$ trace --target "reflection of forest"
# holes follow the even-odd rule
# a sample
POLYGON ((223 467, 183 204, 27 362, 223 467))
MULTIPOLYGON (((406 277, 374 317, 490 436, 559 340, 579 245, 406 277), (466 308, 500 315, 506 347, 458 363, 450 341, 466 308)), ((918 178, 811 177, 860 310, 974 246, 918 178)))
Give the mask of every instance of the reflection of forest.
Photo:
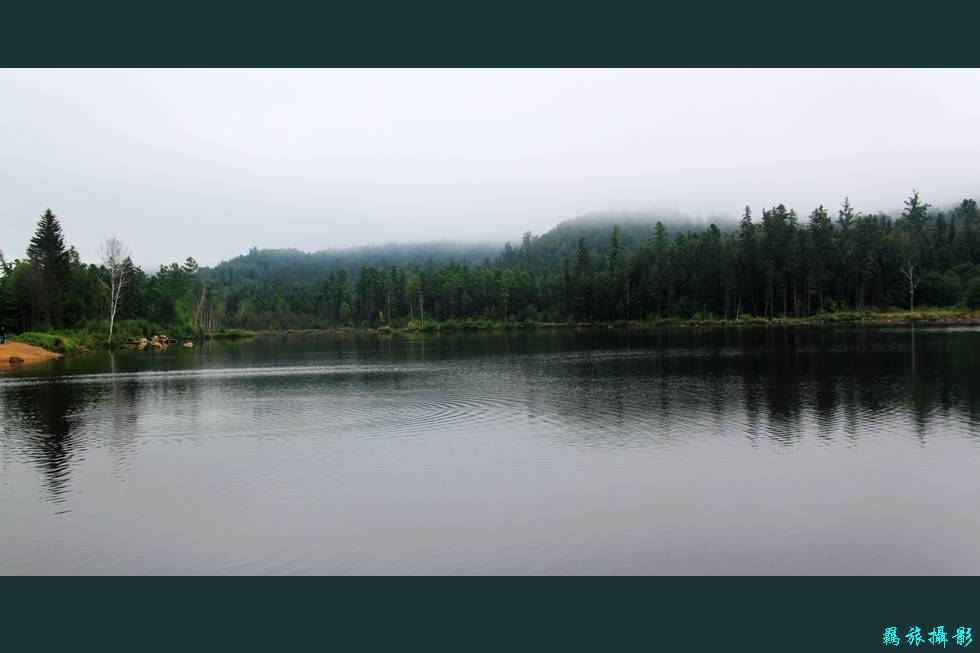
MULTIPOLYGON (((947 330, 777 328, 763 329, 602 334, 600 340, 613 347, 578 350, 577 355, 520 362, 535 390, 538 410, 553 402, 572 429, 601 439, 604 432, 614 439, 633 441, 673 431, 695 437, 704 432, 741 433, 789 444, 811 434, 821 438, 836 430, 847 435, 852 442, 860 441, 862 427, 879 430, 897 422, 920 437, 935 418, 948 416, 969 424, 969 432, 980 437, 980 388, 973 382, 980 362, 979 332, 947 330), (619 419, 623 428, 609 429, 609 419, 619 419)), ((565 334, 570 341, 581 340, 584 334, 565 334)))
POLYGON ((56 498, 64 492, 68 483, 70 467, 73 458, 80 455, 85 446, 74 438, 77 425, 78 412, 87 401, 99 401, 99 386, 51 381, 4 389, 3 400, 6 404, 7 419, 4 429, 4 446, 11 450, 23 452, 35 462, 44 477, 47 488, 52 496, 56 498))
MULTIPOLYGON (((165 402, 176 393, 187 394, 190 384, 184 379, 167 388, 144 386, 133 380, 102 379, 89 383, 82 381, 83 377, 77 376, 70 378, 58 377, 26 384, 14 383, 6 387, 0 386, 0 395, 5 403, 6 418, 0 434, 4 447, 30 461, 41 473, 50 498, 57 501, 69 490, 72 465, 82 460, 89 448, 101 448, 113 452, 120 461, 133 450, 139 427, 139 415, 149 400, 165 402)), ((105 373, 115 369, 115 360, 108 354, 105 358, 105 373)), ((84 362, 86 369, 91 372, 92 363, 91 359, 84 362)))
MULTIPOLYGON (((740 330, 622 332, 545 332, 389 338, 335 339, 317 342, 283 339, 202 352, 193 364, 244 367, 269 364, 306 351, 341 363, 371 366, 400 365, 410 370, 437 367, 441 372, 414 399, 431 402, 430 394, 461 393, 498 402, 485 411, 526 411, 529 435, 545 435, 578 445, 615 446, 669 445, 674 440, 721 436, 784 444, 844 434, 849 444, 860 444, 866 433, 900 426, 904 432, 923 439, 940 418, 960 421, 970 435, 980 435, 980 387, 975 382, 980 363, 979 332, 966 330, 890 329, 755 328, 740 330)), ((139 420, 145 415, 206 411, 208 399, 200 392, 204 377, 163 377, 148 383, 129 375, 87 383, 79 376, 0 384, 3 405, 2 446, 6 451, 31 461, 42 473, 51 498, 65 493, 72 465, 90 447, 113 449, 126 456, 148 427, 139 420)), ((229 393, 262 393, 263 384, 272 384, 284 395, 310 393, 325 397, 341 389, 367 401, 413 388, 416 382, 411 372, 363 375, 238 379, 233 382, 214 381, 229 393)), ((111 372, 117 363, 109 357, 84 361, 85 372, 111 372)))

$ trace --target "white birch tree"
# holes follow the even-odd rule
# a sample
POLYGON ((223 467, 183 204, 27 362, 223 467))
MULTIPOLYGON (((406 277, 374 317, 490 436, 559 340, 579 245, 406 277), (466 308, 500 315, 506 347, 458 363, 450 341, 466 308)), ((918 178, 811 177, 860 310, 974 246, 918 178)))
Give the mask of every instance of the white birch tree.
POLYGON ((107 297, 109 322, 109 328, 107 344, 111 345, 115 317, 117 313, 121 296, 131 277, 132 270, 128 260, 130 255, 129 248, 121 241, 114 237, 110 237, 103 242, 99 249, 99 255, 105 269, 105 275, 99 278, 107 297))

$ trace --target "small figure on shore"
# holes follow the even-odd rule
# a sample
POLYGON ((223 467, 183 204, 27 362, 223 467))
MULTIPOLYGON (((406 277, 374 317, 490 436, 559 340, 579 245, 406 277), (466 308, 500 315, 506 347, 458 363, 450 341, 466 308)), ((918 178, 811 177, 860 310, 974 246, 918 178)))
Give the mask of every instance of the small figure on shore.
POLYGON ((0 324, 0 345, 5 344, 6 336, 5 330, 5 326, 2 324, 0 324))

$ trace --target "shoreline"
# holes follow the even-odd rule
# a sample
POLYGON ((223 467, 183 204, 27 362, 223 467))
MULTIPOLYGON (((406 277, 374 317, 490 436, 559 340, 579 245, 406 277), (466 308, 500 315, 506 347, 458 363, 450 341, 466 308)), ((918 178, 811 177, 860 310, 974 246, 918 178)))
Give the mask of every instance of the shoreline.
POLYGON ((394 327, 389 326, 371 327, 330 327, 299 329, 272 329, 257 331, 255 336, 318 334, 344 335, 363 334, 388 335, 398 333, 438 333, 500 331, 597 330, 650 330, 673 329, 786 327, 880 326, 925 325, 980 325, 980 312, 928 311, 886 313, 842 313, 804 318, 745 318, 738 320, 688 320, 669 318, 653 321, 565 322, 506 322, 474 320, 449 321, 440 323, 394 327))
MULTIPOLYGON (((804 327, 870 327, 916 325, 952 326, 980 325, 980 311, 952 310, 927 310, 912 312, 851 312, 831 313, 805 318, 765 318, 753 317, 736 320, 698 320, 671 318, 649 321, 569 322, 531 322, 472 320, 450 320, 446 322, 392 326, 368 327, 364 326, 324 327, 301 329, 271 329, 255 331, 240 329, 230 329, 223 333, 202 337, 200 341, 217 340, 246 340, 258 337, 293 335, 360 335, 427 334, 508 331, 584 331, 617 330, 635 331, 804 327)), ((6 345, 0 345, 0 366, 7 367, 84 354, 101 349, 84 346, 65 347, 71 336, 57 332, 33 333, 35 344, 23 341, 16 335, 8 337, 6 345), (8 362, 11 356, 22 360, 14 363, 8 362)), ((112 349, 129 349, 131 345, 119 345, 112 349)))
POLYGON ((10 369, 18 366, 62 358, 62 354, 22 342, 13 341, 8 338, 5 344, 0 345, 0 369, 10 369))

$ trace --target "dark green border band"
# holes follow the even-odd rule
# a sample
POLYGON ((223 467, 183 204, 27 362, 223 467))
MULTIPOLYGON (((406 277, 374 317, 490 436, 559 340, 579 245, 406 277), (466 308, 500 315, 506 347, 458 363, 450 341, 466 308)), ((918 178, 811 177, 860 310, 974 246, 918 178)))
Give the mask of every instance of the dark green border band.
MULTIPOLYGON (((980 625, 978 578, 516 578, 485 579, 199 578, 0 578, 0 617, 3 651, 291 651, 295 650, 446 651, 882 651, 881 634, 885 626, 980 625)), ((977 3, 834 3, 746 2, 669 4, 605 2, 236 3, 33 3, 22 0, 0 6, 0 66, 128 67, 283 66, 979 66, 977 3)))
POLYGON ((606 2, 510 0, 471 2, 438 0, 366 2, 237 2, 217 1, 149 3, 110 1, 59 3, 18 1, 0 7, 0 66, 116 67, 437 66, 461 67, 690 66, 979 66, 977 3, 940 1, 929 3, 866 1, 780 2, 770 1, 606 2))
MULTIPOLYGON (((212 578, 0 579, 0 610, 5 628, 4 651, 224 651, 229 650, 292 651, 296 650, 409 651, 882 651, 881 635, 886 626, 918 624, 924 633, 934 626, 979 625, 976 594, 980 586, 976 578, 729 578, 212 578)), ((942 650, 927 644, 918 651, 942 650)), ((972 650, 949 645, 945 651, 972 650)))

